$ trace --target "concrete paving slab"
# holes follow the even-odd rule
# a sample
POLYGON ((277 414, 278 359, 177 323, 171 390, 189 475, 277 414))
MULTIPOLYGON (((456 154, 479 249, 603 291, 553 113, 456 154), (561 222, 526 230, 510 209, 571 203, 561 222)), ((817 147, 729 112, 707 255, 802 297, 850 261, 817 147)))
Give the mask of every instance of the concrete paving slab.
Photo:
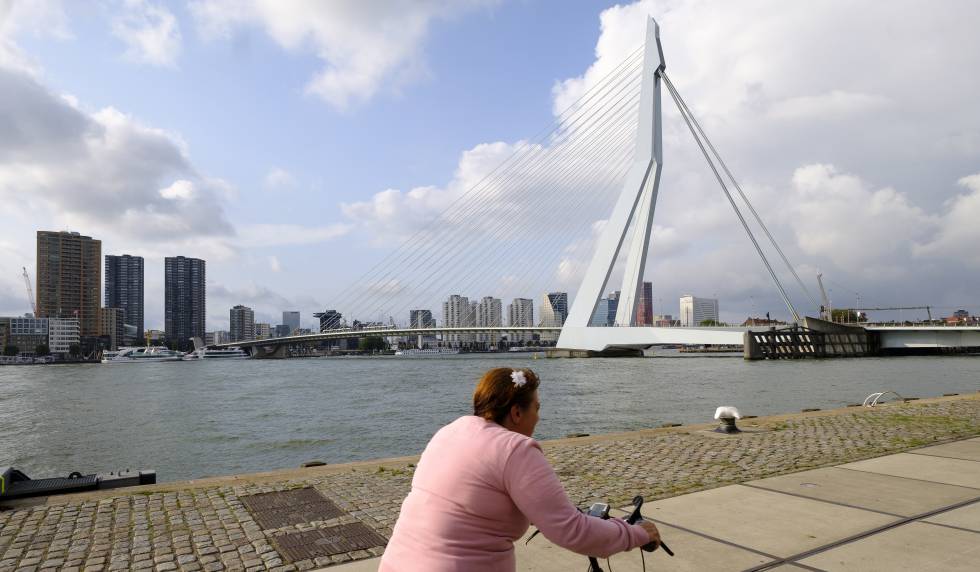
MULTIPOLYGON (((643 553, 647 570, 693 572, 707 570, 741 570, 773 561, 767 557, 719 542, 666 525, 658 525, 662 535, 676 555, 672 558, 659 550, 652 553, 643 553)), ((524 546, 524 538, 516 545, 517 569, 522 572, 561 572, 588 568, 587 558, 568 551, 549 542, 540 534, 529 545, 524 546)), ((623 572, 640 572, 643 568, 639 549, 612 556, 607 568, 605 561, 600 561, 603 568, 623 572)))
POLYGON ((797 495, 905 516, 917 515, 977 497, 980 493, 975 489, 937 483, 930 483, 893 476, 830 467, 753 481, 745 484, 797 495))
POLYGON ((980 489, 980 463, 971 461, 905 453, 901 453, 877 458, 840 465, 841 468, 902 477, 975 488, 980 489))
POLYGON ((380 558, 371 558, 348 563, 331 566, 327 568, 322 568, 314 570, 313 572, 376 572, 380 564, 380 558))
POLYGON ((980 537, 975 533, 920 523, 909 523, 804 559, 800 563, 832 572, 837 571, 940 571, 946 572, 975 571, 980 554, 980 537))
POLYGON ((643 510, 644 515, 652 519, 687 528, 747 548, 783 557, 802 552, 880 526, 896 521, 897 517, 817 501, 739 485, 725 487, 648 503, 643 510))
POLYGON ((920 454, 962 459, 980 462, 980 441, 969 440, 943 444, 914 450, 908 452, 914 454, 920 454))
POLYGON ((937 523, 969 529, 980 533, 980 502, 970 505, 933 516, 923 520, 923 522, 937 523))

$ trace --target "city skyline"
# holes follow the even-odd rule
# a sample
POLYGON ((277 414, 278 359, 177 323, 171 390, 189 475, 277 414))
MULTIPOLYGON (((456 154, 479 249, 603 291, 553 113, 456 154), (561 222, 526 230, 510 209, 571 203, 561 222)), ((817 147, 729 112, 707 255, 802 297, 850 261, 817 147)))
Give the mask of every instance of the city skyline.
MULTIPOLYGON (((574 3, 558 14, 537 3, 506 2, 456 7, 446 20, 422 5, 409 8, 427 27, 401 44, 374 33, 389 15, 343 18, 338 23, 358 32, 348 47, 358 54, 384 44, 391 57, 369 73, 369 86, 348 82, 364 69, 345 67, 330 88, 316 82, 322 71, 340 63, 310 46, 333 46, 329 30, 311 28, 304 13, 283 13, 312 44, 289 50, 295 37, 274 37, 260 13, 236 20, 226 14, 168 4, 177 33, 151 58, 113 23, 139 21, 139 6, 107 2, 99 12, 56 1, 49 12, 33 14, 18 2, 0 16, 0 86, 7 95, 0 112, 20 120, 26 129, 3 139, 9 151, 0 158, 0 193, 10 214, 0 246, 0 315, 17 315, 29 310, 19 269, 34 273, 33 228, 74 229, 103 240, 103 252, 127 252, 145 259, 145 329, 163 328, 163 304, 163 258, 178 252, 209 260, 209 325, 227 327, 227 308, 242 302, 254 308, 258 319, 273 324, 283 309, 299 309, 307 318, 341 298, 325 267, 341 269, 353 281, 545 124, 635 46, 645 14, 657 16, 663 28, 669 71, 733 166, 811 291, 816 273, 824 272, 835 306, 932 304, 947 314, 961 307, 980 312, 971 284, 980 280, 980 263, 968 246, 977 240, 974 221, 980 201, 978 86, 945 81, 980 62, 971 23, 979 8, 960 4, 924 14, 905 4, 888 11, 831 1, 816 6, 754 1, 747 10, 724 3, 574 3), (888 70, 912 61, 937 91, 928 102, 888 70), (814 30, 837 28, 842 20, 852 24, 830 47, 814 30), (233 46, 254 35, 250 60, 240 63, 233 46), (255 111, 271 104, 284 111, 276 121, 255 111), (732 29, 753 37, 750 44, 732 44, 732 29), (896 35, 908 39, 886 51, 878 49, 896 35), (959 279, 943 285, 925 277, 956 275, 959 279), (331 264, 318 264, 328 250, 331 264)), ((677 113, 665 106, 665 165, 646 279, 656 284, 659 298, 672 300, 688 290, 715 294, 726 301, 720 318, 730 321, 765 312, 786 319, 785 311, 702 162, 683 134, 677 113)), ((569 234, 559 269, 527 292, 498 292, 502 300, 573 287, 586 255, 569 234)), ((562 221, 538 217, 542 232, 556 234, 562 221)), ((519 275, 522 268, 500 269, 503 277, 519 275)))

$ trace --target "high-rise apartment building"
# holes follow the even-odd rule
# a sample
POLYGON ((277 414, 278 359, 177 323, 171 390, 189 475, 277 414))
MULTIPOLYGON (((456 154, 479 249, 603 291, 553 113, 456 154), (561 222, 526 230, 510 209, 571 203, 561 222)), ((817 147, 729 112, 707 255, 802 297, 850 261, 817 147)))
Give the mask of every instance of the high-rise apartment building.
POLYGON ((299 311, 283 311, 282 316, 282 324, 288 326, 288 335, 300 328, 300 324, 301 320, 299 311))
POLYGON ((621 291, 615 291, 609 293, 607 297, 607 325, 614 326, 621 291))
POLYGON ((508 322, 510 326, 529 327, 534 327, 534 322, 533 299, 514 298, 511 304, 508 305, 508 322))
POLYGON ((499 327, 503 325, 502 316, 502 304, 501 300, 493 297, 483 297, 477 306, 476 323, 477 326, 486 327, 499 327))
POLYGON ((719 322, 719 308, 717 299, 699 298, 692 295, 685 295, 680 298, 679 304, 680 308, 679 318, 682 326, 697 326, 706 321, 719 322))
POLYGON ((636 308, 635 325, 640 326, 653 326, 653 320, 652 282, 643 282, 640 290, 640 294, 636 308))
POLYGON ((255 330, 254 313, 251 308, 241 305, 236 305, 230 311, 230 332, 231 342, 246 341, 255 339, 255 330))
MULTIPOLYGON (((481 299, 476 308, 476 325, 479 327, 499 327, 503 325, 502 310, 502 300, 489 296, 481 299)), ((495 333, 479 333, 476 337, 477 341, 495 344, 500 338, 499 334, 495 333)))
POLYGON ((431 310, 425 309, 417 309, 413 310, 410 310, 409 321, 409 328, 433 328, 437 326, 432 314, 431 310))
POLYGON ((204 260, 178 256, 165 258, 165 325, 166 339, 189 347, 191 337, 205 338, 206 302, 206 265, 204 260))
MULTIPOLYGON (((508 306, 508 325, 518 327, 534 327, 534 321, 533 300, 524 298, 514 298, 508 306)), ((514 338, 511 341, 525 342, 532 339, 532 333, 521 331, 513 334, 514 338)))
MULTIPOLYGON (((122 255, 105 255, 105 291, 104 308, 119 308, 122 312, 122 319, 124 323, 135 327, 135 340, 142 340, 144 329, 144 261, 141 256, 122 255)), ((118 341, 122 344, 122 338, 118 341)))
MULTIPOLYGON (((460 327, 474 327, 476 324, 475 316, 476 312, 476 302, 470 302, 467 297, 459 295, 451 295, 446 302, 443 303, 443 322, 445 326, 449 328, 460 327)), ((446 336, 446 340, 451 343, 458 343, 471 342, 476 338, 471 334, 467 334, 451 333, 446 336)))
POLYGON ((81 336, 98 336, 100 331, 101 283, 101 241, 72 232, 37 231, 37 250, 36 301, 38 318, 72 318, 79 319, 81 336))

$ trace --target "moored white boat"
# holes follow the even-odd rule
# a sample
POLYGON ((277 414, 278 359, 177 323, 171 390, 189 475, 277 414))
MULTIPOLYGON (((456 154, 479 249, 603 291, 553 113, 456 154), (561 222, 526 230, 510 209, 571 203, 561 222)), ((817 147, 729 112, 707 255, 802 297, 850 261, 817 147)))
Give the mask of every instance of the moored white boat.
POLYGON ((135 363, 165 362, 168 361, 181 361, 184 355, 182 352, 178 352, 162 346, 147 346, 145 347, 127 347, 121 348, 116 352, 104 352, 102 360, 102 364, 135 363))
POLYGON ((213 348, 203 347, 198 348, 184 356, 183 359, 190 361, 202 359, 246 359, 250 357, 249 354, 239 347, 221 348, 213 348))
POLYGON ((411 349, 399 350, 395 352, 394 356, 417 357, 437 355, 454 355, 459 353, 459 349, 444 348, 417 349, 413 348, 411 349))

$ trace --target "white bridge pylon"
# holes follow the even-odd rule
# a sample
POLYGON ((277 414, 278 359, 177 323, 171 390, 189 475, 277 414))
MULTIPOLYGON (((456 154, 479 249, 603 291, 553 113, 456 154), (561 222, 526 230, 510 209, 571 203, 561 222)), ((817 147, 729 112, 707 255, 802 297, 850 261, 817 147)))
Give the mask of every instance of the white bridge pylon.
POLYGON ((653 18, 648 18, 643 60, 638 126, 633 163, 626 175, 621 193, 598 241, 592 258, 562 329, 557 346, 562 349, 600 351, 615 348, 640 349, 663 343, 714 344, 742 344, 745 328, 661 328, 636 326, 636 314, 646 262, 663 163, 661 89, 665 66, 658 25, 653 18), (590 327, 590 322, 601 298, 632 222, 633 229, 615 319, 615 327, 590 327))

